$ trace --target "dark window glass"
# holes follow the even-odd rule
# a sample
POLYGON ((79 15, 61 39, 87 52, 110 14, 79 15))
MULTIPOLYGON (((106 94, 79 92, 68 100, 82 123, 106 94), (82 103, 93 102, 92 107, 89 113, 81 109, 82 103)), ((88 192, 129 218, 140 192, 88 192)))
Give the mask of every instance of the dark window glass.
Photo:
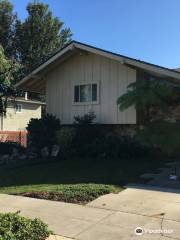
POLYGON ((81 85, 80 88, 80 102, 91 102, 91 84, 86 84, 88 85, 81 85))
POLYGON ((92 101, 97 101, 97 84, 92 84, 92 101))
POLYGON ((74 86, 74 102, 79 102, 79 86, 74 86))

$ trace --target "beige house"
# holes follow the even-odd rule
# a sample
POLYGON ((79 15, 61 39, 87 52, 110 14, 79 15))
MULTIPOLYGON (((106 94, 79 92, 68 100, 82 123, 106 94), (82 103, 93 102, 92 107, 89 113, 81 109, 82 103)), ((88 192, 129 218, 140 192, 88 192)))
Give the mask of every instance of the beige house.
POLYGON ((71 43, 59 51, 18 83, 16 86, 24 90, 39 92, 46 94, 47 113, 55 115, 60 119, 62 124, 71 124, 75 115, 82 115, 93 110, 97 117, 96 122, 103 124, 137 124, 137 114, 135 108, 132 107, 121 113, 116 103, 118 97, 125 92, 129 84, 136 81, 139 77, 147 79, 155 76, 176 83, 180 83, 180 73, 177 71, 134 59, 107 51, 74 41, 71 42, 71 43))
POLYGON ((14 100, 9 101, 8 103, 6 115, 2 119, 1 117, 0 127, 1 131, 21 131, 26 130, 27 124, 28 124, 30 119, 33 118, 41 118, 42 106, 45 104, 39 101, 30 100, 22 98, 17 98, 14 102, 14 100))

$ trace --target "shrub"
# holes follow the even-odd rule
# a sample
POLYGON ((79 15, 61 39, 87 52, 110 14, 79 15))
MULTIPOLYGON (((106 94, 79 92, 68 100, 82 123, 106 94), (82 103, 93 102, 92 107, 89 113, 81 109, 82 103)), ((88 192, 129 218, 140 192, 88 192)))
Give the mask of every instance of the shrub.
POLYGON ((114 158, 118 157, 119 147, 120 138, 114 136, 110 134, 108 134, 101 137, 102 138, 97 138, 93 143, 89 145, 89 149, 87 151, 89 155, 89 156, 93 157, 108 158, 114 158))
POLYGON ((140 144, 135 138, 129 137, 123 137, 116 133, 111 130, 110 131, 106 129, 106 131, 100 126, 97 124, 93 124, 93 122, 96 117, 92 111, 82 116, 75 116, 74 127, 64 127, 57 133, 58 143, 62 147, 64 151, 64 155, 66 156, 70 154, 75 154, 81 157, 106 158, 135 158, 145 156, 149 156, 151 153, 151 149, 147 146, 140 144))
POLYGON ((28 138, 34 147, 41 148, 45 146, 51 146, 57 142, 56 133, 60 128, 60 120, 55 117, 55 116, 47 114, 48 115, 43 116, 43 118, 39 119, 31 119, 27 127, 28 134, 28 138))
POLYGON ((73 154, 73 142, 76 135, 76 129, 72 127, 62 127, 57 133, 57 142, 60 146, 62 149, 62 151, 64 156, 68 156, 72 154, 73 154))
POLYGON ((17 213, 0 214, 0 240, 45 240, 51 233, 48 229, 47 225, 37 218, 33 220, 20 216, 17 211, 17 213))
POLYGON ((85 114, 82 116, 77 115, 77 116, 74 117, 74 124, 83 125, 88 125, 93 123, 96 118, 96 114, 95 116, 94 112, 90 112, 86 114, 85 114))
POLYGON ((76 134, 74 140, 73 145, 78 155, 84 156, 88 156, 89 147, 96 141, 99 136, 99 129, 97 125, 98 124, 93 124, 94 121, 96 117, 94 113, 95 112, 90 112, 86 114, 80 117, 81 116, 76 116, 74 117, 75 121, 74 122, 74 126, 76 130, 76 134))
POLYGON ((110 185, 98 184, 74 184, 70 185, 66 184, 64 185, 58 185, 56 191, 51 192, 53 191, 47 192, 48 191, 38 192, 32 192, 24 193, 23 196, 34 197, 34 198, 45 199, 56 201, 62 201, 72 203, 81 203, 83 204, 91 201, 105 194, 107 194, 113 192, 117 192, 117 190, 114 186, 110 185))
POLYGON ((21 150, 23 150, 23 146, 22 148, 19 144, 11 142, 0 142, 0 155, 7 154, 11 154, 14 148, 21 150))
POLYGON ((160 121, 156 122, 152 122, 147 124, 144 128, 139 130, 137 136, 139 140, 142 144, 150 146, 154 146, 158 148, 165 154, 171 156, 176 155, 176 154, 180 148, 180 124, 178 123, 172 123, 163 121, 160 121))
POLYGON ((122 138, 121 151, 123 151, 119 154, 121 155, 125 158, 136 158, 150 156, 152 155, 152 147, 146 146, 142 144, 138 141, 137 140, 135 136, 134 138, 128 137, 124 137, 122 138))
POLYGON ((107 158, 111 159, 112 158, 125 158, 127 159, 148 156, 152 153, 150 152, 150 148, 139 143, 133 138, 127 137, 123 137, 119 136, 113 133, 109 133, 96 139, 93 143, 88 145, 87 150, 86 148, 89 157, 107 158))

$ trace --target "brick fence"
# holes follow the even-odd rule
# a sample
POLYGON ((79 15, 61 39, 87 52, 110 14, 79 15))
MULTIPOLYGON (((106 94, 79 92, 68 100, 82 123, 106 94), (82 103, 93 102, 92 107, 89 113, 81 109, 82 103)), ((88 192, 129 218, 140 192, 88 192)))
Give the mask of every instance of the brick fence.
POLYGON ((0 131, 0 142, 15 142, 20 144, 21 146, 26 147, 27 145, 27 132, 25 131, 0 131))

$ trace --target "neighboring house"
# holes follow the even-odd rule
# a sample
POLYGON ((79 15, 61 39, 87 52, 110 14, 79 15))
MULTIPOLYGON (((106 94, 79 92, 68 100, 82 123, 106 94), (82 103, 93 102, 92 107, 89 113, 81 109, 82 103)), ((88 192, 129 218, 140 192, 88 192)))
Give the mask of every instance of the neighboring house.
POLYGON ((123 112, 120 111, 116 103, 118 97, 126 91, 128 85, 141 77, 147 80, 153 76, 177 83, 180 83, 180 73, 177 71, 151 64, 107 51, 74 41, 71 42, 71 43, 59 51, 19 82, 19 83, 15 86, 24 90, 33 91, 46 94, 47 113, 55 115, 60 119, 62 124, 71 124, 75 115, 82 115, 93 110, 97 117, 96 122, 103 124, 136 124, 138 120, 136 111, 134 107, 132 107, 123 112))
POLYGON ((3 131, 21 131, 26 130, 27 125, 29 122, 31 118, 41 118, 42 108, 42 107, 44 104, 44 103, 39 101, 27 99, 27 97, 25 98, 17 98, 14 100, 10 100, 8 101, 8 105, 6 111, 6 117, 5 115, 2 119, 1 117, 0 128, 0 130, 3 131))

